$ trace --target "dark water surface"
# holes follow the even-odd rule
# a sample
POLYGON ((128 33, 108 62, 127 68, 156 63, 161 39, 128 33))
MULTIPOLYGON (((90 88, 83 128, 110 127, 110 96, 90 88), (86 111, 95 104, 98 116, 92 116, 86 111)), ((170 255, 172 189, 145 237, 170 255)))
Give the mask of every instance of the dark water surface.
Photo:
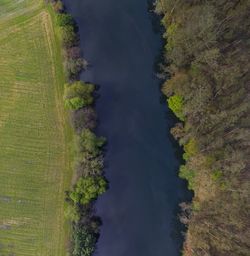
POLYGON ((64 0, 68 10, 75 18, 79 25, 81 38, 81 45, 85 58, 90 62, 90 68, 83 75, 83 79, 101 86, 100 93, 101 97, 97 101, 97 110, 100 120, 98 132, 108 138, 108 144, 106 176, 110 182, 110 189, 96 203, 97 213, 103 219, 103 223, 96 256, 173 256, 180 255, 181 234, 177 220, 178 203, 187 198, 187 192, 183 183, 177 176, 177 170, 181 160, 177 155, 178 146, 173 141, 169 134, 169 128, 173 125, 172 114, 167 110, 166 105, 160 103, 159 81, 154 74, 154 64, 162 46, 161 35, 154 30, 152 22, 154 16, 148 12, 148 0, 64 0))

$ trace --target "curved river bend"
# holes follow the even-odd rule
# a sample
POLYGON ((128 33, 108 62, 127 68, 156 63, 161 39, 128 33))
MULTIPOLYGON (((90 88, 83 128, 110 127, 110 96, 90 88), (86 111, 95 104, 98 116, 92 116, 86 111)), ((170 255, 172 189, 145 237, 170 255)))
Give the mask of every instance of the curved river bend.
POLYGON ((181 161, 177 156, 177 148, 169 134, 169 129, 173 124, 172 115, 167 109, 165 105, 160 103, 160 96, 159 83, 154 74, 154 64, 162 46, 160 33, 156 33, 153 28, 152 21, 153 15, 148 12, 148 0, 64 0, 68 10, 74 17, 78 23, 81 37, 81 45, 85 58, 90 62, 90 67, 83 75, 83 80, 102 86, 96 108, 100 118, 99 133, 108 138, 108 144, 106 176, 110 182, 110 188, 96 203, 97 213, 103 220, 96 256, 175 256, 180 255, 181 235, 177 220, 178 203, 185 199, 187 192, 183 183, 177 176, 177 171, 181 161))

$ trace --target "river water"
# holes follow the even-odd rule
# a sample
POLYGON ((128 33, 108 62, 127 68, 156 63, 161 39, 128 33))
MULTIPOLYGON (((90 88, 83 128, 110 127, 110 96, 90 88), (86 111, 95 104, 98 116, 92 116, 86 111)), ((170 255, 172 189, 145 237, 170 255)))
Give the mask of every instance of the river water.
POLYGON ((83 80, 100 85, 100 97, 97 102, 96 107, 100 121, 98 133, 107 137, 108 143, 106 158, 107 163, 106 176, 110 183, 110 188, 96 203, 97 214, 102 218, 103 224, 97 250, 96 256, 175 256, 180 255, 180 247, 182 242, 181 227, 177 220, 178 204, 189 197, 184 182, 178 178, 177 172, 181 159, 178 147, 169 134, 169 130, 174 124, 173 117, 165 104, 161 103, 161 94, 159 88, 160 81, 156 78, 154 68, 162 47, 161 35, 159 31, 160 25, 156 21, 154 15, 148 11, 149 7, 147 0, 64 0, 68 11, 77 21, 81 38, 81 47, 90 65, 89 69, 82 76, 83 80))

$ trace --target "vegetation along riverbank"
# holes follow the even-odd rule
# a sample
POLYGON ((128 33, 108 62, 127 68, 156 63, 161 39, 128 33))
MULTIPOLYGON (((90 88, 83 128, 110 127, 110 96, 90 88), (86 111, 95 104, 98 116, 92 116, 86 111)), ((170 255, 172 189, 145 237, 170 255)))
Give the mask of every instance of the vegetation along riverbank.
POLYGON ((180 121, 170 131, 183 147, 185 152, 183 156, 185 164, 180 167, 179 176, 187 180, 189 189, 194 191, 194 197, 192 203, 182 203, 182 212, 180 219, 188 228, 185 238, 183 253, 187 256, 193 255, 208 256, 249 255, 250 251, 249 214, 249 143, 250 136, 249 129, 249 87, 250 83, 249 64, 250 51, 249 36, 250 21, 249 17, 250 9, 250 4, 249 0, 237 1, 192 1, 158 0, 156 6, 156 12, 163 15, 162 23, 166 29, 164 36, 166 40, 165 53, 165 66, 161 71, 172 78, 163 83, 162 91, 167 97, 169 108, 173 111, 180 121))
POLYGON ((64 66, 67 82, 64 87, 64 106, 70 112, 71 122, 75 132, 74 146, 75 150, 74 155, 74 167, 75 173, 71 190, 66 192, 66 207, 65 214, 71 224, 71 240, 68 246, 69 255, 80 256, 89 256, 93 254, 99 233, 100 219, 94 215, 93 204, 97 197, 106 191, 107 187, 107 182, 103 175, 104 162, 102 149, 106 142, 105 137, 97 137, 94 132, 97 124, 97 116, 93 107, 96 87, 92 84, 86 83, 79 80, 80 73, 86 65, 86 61, 81 58, 81 53, 79 45, 79 38, 77 26, 71 15, 67 14, 62 2, 52 0, 50 3, 56 13, 56 25, 58 29, 62 45, 64 62, 64 66))

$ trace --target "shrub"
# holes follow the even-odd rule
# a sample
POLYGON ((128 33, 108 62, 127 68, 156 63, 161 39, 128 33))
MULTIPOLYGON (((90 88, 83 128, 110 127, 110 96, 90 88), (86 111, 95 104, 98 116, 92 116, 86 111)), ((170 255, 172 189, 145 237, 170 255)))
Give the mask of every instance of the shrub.
POLYGON ((183 99, 182 97, 177 95, 174 95, 172 96, 167 100, 169 108, 170 108, 181 121, 184 121, 183 106, 183 99))
POLYGON ((101 176, 93 177, 87 176, 89 177, 83 177, 79 179, 74 190, 69 195, 69 196, 73 201, 73 202, 77 204, 78 203, 84 205, 88 204, 92 201, 96 199, 97 197, 105 192, 107 187, 107 183, 105 179, 101 176))

